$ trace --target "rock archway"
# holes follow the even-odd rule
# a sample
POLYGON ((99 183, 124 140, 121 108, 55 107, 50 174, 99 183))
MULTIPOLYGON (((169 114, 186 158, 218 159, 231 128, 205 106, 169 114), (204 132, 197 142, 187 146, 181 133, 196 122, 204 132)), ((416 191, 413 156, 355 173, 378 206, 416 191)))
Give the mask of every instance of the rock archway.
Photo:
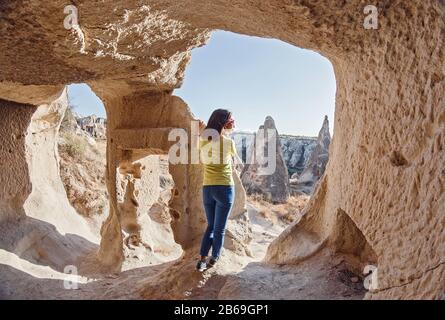
MULTIPOLYGON (((75 1, 79 24, 64 28, 66 2, 58 0, 44 4, 32 0, 1 3, 0 83, 1 147, 2 170, 0 174, 0 221, 4 223, 23 216, 27 197, 42 181, 32 179, 31 166, 30 157, 37 149, 25 148, 27 136, 36 138, 45 131, 34 133, 27 132, 33 113, 61 98, 64 85, 74 82, 87 82, 105 103, 108 119, 108 182, 112 210, 104 227, 98 258, 105 269, 118 271, 122 260, 119 218, 115 211, 116 169, 120 160, 120 150, 149 149, 165 150, 168 145, 165 130, 174 127, 187 128, 192 116, 185 103, 172 95, 172 90, 181 84, 191 49, 205 44, 210 30, 219 29, 255 36, 276 38, 297 46, 320 52, 333 63, 337 81, 336 130, 331 147, 329 166, 303 221, 291 227, 273 243, 268 254, 286 264, 309 257, 323 246, 336 243, 339 209, 351 218, 378 258, 379 288, 367 298, 439 298, 444 291, 445 264, 444 199, 445 89, 445 10, 443 1, 377 1, 379 29, 364 29, 364 1, 207 1, 201 0, 167 1, 103 1, 100 6, 88 1, 75 1)), ((176 238, 186 251, 194 245, 200 232, 199 167, 185 166, 176 168, 176 180, 185 187, 176 205, 182 216, 181 222, 174 226, 176 238)), ((57 124, 59 111, 49 108, 38 117, 49 124, 57 124)))

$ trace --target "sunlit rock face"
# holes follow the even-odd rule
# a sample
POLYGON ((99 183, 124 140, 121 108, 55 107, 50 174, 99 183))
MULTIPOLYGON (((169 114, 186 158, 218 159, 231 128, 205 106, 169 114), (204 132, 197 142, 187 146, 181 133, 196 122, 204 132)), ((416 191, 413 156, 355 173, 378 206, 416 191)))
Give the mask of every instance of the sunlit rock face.
POLYGON ((312 193, 316 184, 323 175, 325 171, 329 158, 329 148, 331 141, 331 137, 329 129, 329 122, 326 116, 321 129, 306 166, 301 174, 296 173, 291 178, 291 187, 293 191, 302 192, 308 194, 312 193))
POLYGON ((91 116, 82 117, 80 116, 76 117, 76 120, 81 129, 88 133, 91 136, 97 139, 106 139, 106 119, 104 118, 98 117, 94 115, 89 115, 91 116))
MULTIPOLYGON (((313 151, 316 145, 316 137, 304 137, 281 134, 280 137, 280 141, 283 153, 283 157, 287 166, 289 171, 289 175, 296 173, 300 174, 306 167, 313 151)), ((254 133, 250 132, 237 131, 231 135, 236 144, 237 151, 244 163, 247 162, 251 154, 252 147, 254 143, 255 135, 254 133)))
POLYGON ((268 200, 274 203, 285 203, 290 195, 289 188, 289 176, 288 171, 283 154, 279 135, 274 120, 269 115, 263 124, 257 132, 255 137, 262 136, 262 139, 254 138, 254 144, 251 148, 250 161, 247 162, 241 174, 242 183, 248 194, 261 194, 268 200), (274 167, 270 171, 267 169, 272 168, 272 162, 274 167))
MULTIPOLYGON (((211 31, 217 29, 279 40, 320 53, 333 63, 337 84, 334 138, 329 149, 329 162, 301 221, 288 229, 269 246, 267 258, 269 262, 288 264, 311 258, 322 248, 345 251, 356 255, 365 242, 374 254, 366 258, 378 267, 378 287, 367 294, 366 298, 441 298, 445 289, 445 233, 444 211, 445 116, 444 103, 445 81, 445 9, 443 1, 378 1, 375 8, 376 29, 367 27, 364 1, 240 1, 175 0, 119 1, 77 1, 80 23, 70 30, 64 27, 66 1, 30 1, 3 1, 0 6, 0 123, 0 153, 2 164, 0 175, 0 241, 4 249, 11 241, 3 230, 17 237, 27 234, 21 223, 11 224, 11 220, 30 221, 25 215, 55 223, 61 237, 68 239, 73 227, 70 214, 54 215, 60 209, 71 210, 56 197, 63 196, 63 186, 57 180, 57 156, 54 152, 58 113, 46 108, 59 98, 65 85, 86 82, 103 101, 107 112, 107 182, 110 199, 110 213, 102 228, 100 248, 95 252, 98 265, 111 272, 120 272, 124 258, 122 231, 116 195, 116 171, 124 150, 139 149, 166 153, 169 146, 168 133, 171 127, 188 129, 193 116, 187 106, 172 95, 173 90, 182 84, 192 49, 205 45, 211 31), (56 190, 49 197, 46 189, 56 190)), ((179 193, 172 201, 172 227, 175 240, 186 252, 183 260, 159 277, 163 284, 148 292, 148 297, 170 297, 189 288, 190 274, 184 267, 191 265, 203 227, 204 216, 200 196, 201 168, 191 165, 180 165, 169 169, 179 193)), ((27 238, 38 244, 41 237, 27 238)))
POLYGON ((282 135, 280 137, 283 151, 283 155, 287 165, 289 172, 290 176, 295 174, 300 175, 307 166, 312 153, 316 145, 316 138, 310 137, 303 137, 282 135))
MULTIPOLYGON (((292 193, 300 194, 311 194, 314 190, 315 185, 324 173, 329 157, 329 148, 331 140, 328 117, 325 117, 317 138, 286 135, 279 135, 279 139, 283 158, 289 173, 292 193)), ((237 151, 244 163, 249 163, 252 161, 253 149, 255 145, 256 133, 244 132, 240 131, 232 134, 234 140, 237 148, 237 151)), ((248 184, 245 188, 253 190, 248 184)), ((283 179, 287 179, 286 175, 282 175, 283 179)), ((261 193, 259 189, 255 192, 261 193)))

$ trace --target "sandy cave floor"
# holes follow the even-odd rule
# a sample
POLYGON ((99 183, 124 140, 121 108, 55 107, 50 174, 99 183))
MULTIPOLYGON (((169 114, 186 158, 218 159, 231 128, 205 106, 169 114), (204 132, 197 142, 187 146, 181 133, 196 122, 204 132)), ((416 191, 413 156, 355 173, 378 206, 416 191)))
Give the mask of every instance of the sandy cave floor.
MULTIPOLYGON (((294 266, 283 266, 271 265, 261 262, 271 241, 283 231, 286 226, 270 222, 260 215, 255 207, 248 205, 249 217, 252 223, 253 237, 250 247, 253 257, 239 257, 226 249, 218 266, 197 276, 192 263, 186 264, 191 267, 190 271, 198 281, 191 281, 189 289, 178 294, 185 299, 239 299, 243 300, 290 299, 362 299, 365 293, 362 283, 342 265, 341 260, 332 260, 328 252, 322 251, 313 258, 294 266)), ((0 250, 0 299, 142 299, 141 292, 142 288, 156 284, 156 276, 174 265, 175 261, 168 262, 126 270, 117 276, 110 276, 95 280, 79 277, 72 279, 78 283, 77 289, 64 289, 65 275, 46 266, 37 265, 23 260, 4 250, 0 250)))

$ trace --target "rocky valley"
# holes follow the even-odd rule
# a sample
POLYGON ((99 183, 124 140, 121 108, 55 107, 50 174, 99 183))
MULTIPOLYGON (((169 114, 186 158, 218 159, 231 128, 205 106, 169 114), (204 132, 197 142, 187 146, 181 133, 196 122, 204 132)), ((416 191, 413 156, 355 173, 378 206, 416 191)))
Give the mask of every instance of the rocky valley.
MULTIPOLYGON (((362 0, 307 1, 173 0, 77 1, 66 10, 67 1, 0 1, 0 298, 5 299, 265 299, 443 299, 445 288, 445 4, 443 0, 380 1, 373 6, 377 25, 369 26, 370 17, 362 0), (203 273, 192 272, 206 223, 202 201, 202 165, 172 164, 165 160, 172 143, 168 138, 172 128, 191 133, 190 124, 195 118, 187 102, 172 93, 183 85, 192 50, 206 45, 214 29, 280 41, 316 52, 332 62, 336 81, 334 132, 332 139, 321 131, 309 155, 303 140, 276 138, 277 173, 268 177, 257 175, 261 167, 255 161, 233 175, 236 195, 227 233, 223 259, 216 269, 203 273), (83 144, 74 136, 64 135, 60 128, 68 105, 67 86, 73 83, 87 83, 104 104, 106 111, 106 141, 83 144), (89 217, 104 206, 79 203, 76 192, 87 195, 93 202, 103 192, 107 208, 93 226, 89 217), (311 194, 311 198, 293 198, 293 187, 311 194), (103 156, 98 175, 94 176, 96 159, 103 156), (293 219, 280 218, 277 212, 291 212, 293 219), (259 189, 267 199, 255 195, 259 189), (79 151, 86 157, 75 158, 79 151)), ((265 119, 263 127, 278 131, 272 118, 265 119)))

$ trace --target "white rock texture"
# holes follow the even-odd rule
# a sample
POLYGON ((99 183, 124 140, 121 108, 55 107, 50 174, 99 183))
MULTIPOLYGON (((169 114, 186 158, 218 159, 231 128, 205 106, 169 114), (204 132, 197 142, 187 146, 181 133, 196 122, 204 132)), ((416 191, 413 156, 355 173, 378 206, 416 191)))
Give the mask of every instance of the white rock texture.
MULTIPOLYGON (((445 5, 442 0, 380 1, 376 3, 378 14, 378 29, 365 28, 364 2, 360 0, 310 1, 173 0, 121 1, 104 0, 99 7, 96 2, 78 1, 79 24, 69 31, 63 27, 65 1, 22 1, 2 1, 0 13, 0 160, 0 241, 4 249, 11 242, 8 233, 19 239, 26 233, 19 221, 29 221, 40 214, 53 221, 61 214, 60 232, 68 234, 71 227, 66 197, 51 172, 58 172, 53 151, 46 165, 40 164, 49 157, 40 157, 55 141, 55 135, 28 130, 34 126, 33 115, 59 98, 65 84, 87 82, 104 103, 107 113, 107 178, 110 197, 110 215, 103 227, 97 265, 111 271, 120 272, 124 258, 121 222, 118 215, 116 173, 123 150, 165 152, 169 144, 167 137, 168 127, 189 128, 192 116, 185 103, 172 96, 172 91, 181 85, 192 49, 204 45, 211 31, 216 29, 281 40, 293 45, 318 52, 332 61, 337 81, 335 132, 329 151, 329 163, 303 218, 284 232, 269 248, 267 260, 287 265, 310 258, 323 247, 356 255, 363 249, 368 253, 364 258, 378 265, 378 287, 367 294, 367 298, 441 298, 445 289, 445 150, 445 5), (42 208, 54 206, 54 201, 65 214, 53 209, 43 212, 42 208), (26 200, 41 193, 38 199, 26 200), (37 143, 30 149, 28 141, 37 143)), ((173 202, 177 219, 171 223, 175 240, 186 251, 183 262, 193 261, 203 226, 203 212, 199 197, 201 173, 199 166, 181 165, 169 169, 179 193, 173 202)), ((161 278, 163 285, 147 291, 147 296, 168 296, 165 290, 186 288, 188 278, 178 276, 186 264, 180 263, 161 278)), ((51 119, 59 113, 50 112, 42 118, 51 119)), ((35 245, 44 243, 40 236, 32 240, 35 245)))

